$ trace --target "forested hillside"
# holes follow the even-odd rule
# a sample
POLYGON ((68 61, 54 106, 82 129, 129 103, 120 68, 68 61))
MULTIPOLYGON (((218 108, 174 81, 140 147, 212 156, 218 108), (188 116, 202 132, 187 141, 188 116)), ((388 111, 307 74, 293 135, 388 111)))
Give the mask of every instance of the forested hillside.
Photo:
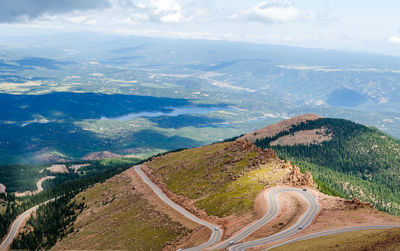
POLYGON ((281 158, 290 160, 304 171, 311 171, 317 182, 326 184, 333 189, 332 194, 339 194, 348 198, 356 197, 372 204, 380 210, 400 215, 400 141, 381 132, 377 129, 368 127, 346 120, 338 119, 322 118, 312 121, 308 121, 293 126, 288 130, 280 132, 274 136, 263 139, 256 140, 255 144, 263 148, 273 148, 281 158), (294 139, 301 132, 312 132, 320 138, 325 137, 322 142, 288 144, 288 139, 294 139), (285 144, 278 142, 286 136, 285 144))
POLYGON ((12 249, 22 249, 37 250, 48 249, 54 245, 60 237, 61 239, 74 230, 72 226, 77 217, 82 211, 84 208, 84 203, 76 203, 75 201, 71 201, 78 192, 71 192, 55 200, 43 205, 38 208, 34 215, 30 217, 23 229, 23 231, 19 233, 18 238, 13 241, 12 245, 12 249))
MULTIPOLYGON (((71 193, 74 194, 95 184, 103 182, 107 179, 116 175, 127 169, 131 166, 139 162, 139 160, 133 159, 110 159, 108 160, 91 161, 91 166, 85 167, 86 174, 78 175, 74 173, 71 174, 67 173, 57 175, 55 179, 48 181, 45 187, 45 191, 29 196, 17 198, 12 193, 8 194, 0 193, 0 240, 6 234, 12 221, 20 214, 32 207, 48 200, 65 195, 68 195, 63 199, 70 197, 66 200, 60 199, 53 203, 49 203, 43 210, 49 210, 37 219, 32 220, 32 224, 41 224, 41 220, 53 221, 55 218, 60 219, 56 214, 55 209, 61 209, 61 205, 65 207, 65 217, 69 218, 68 212, 77 208, 73 205, 68 204, 72 197, 71 193)), ((50 233, 45 231, 53 231, 54 237, 56 239, 61 236, 57 236, 58 230, 44 228, 39 232, 31 233, 22 238, 24 240, 18 244, 20 248, 29 248, 44 240, 41 240, 42 236, 50 233)), ((64 222, 52 222, 61 227, 65 227, 64 222)), ((54 244, 54 239, 46 243, 46 247, 54 244)))

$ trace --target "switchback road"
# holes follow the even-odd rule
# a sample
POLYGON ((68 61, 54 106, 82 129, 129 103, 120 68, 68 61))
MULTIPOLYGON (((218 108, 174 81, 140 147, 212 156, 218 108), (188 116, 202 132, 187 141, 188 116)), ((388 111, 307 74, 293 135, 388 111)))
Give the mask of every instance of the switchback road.
POLYGON ((263 217, 234 236, 225 241, 221 244, 214 247, 217 249, 227 248, 230 244, 232 246, 228 249, 234 251, 239 250, 243 250, 271 242, 285 239, 286 238, 297 233, 311 224, 311 223, 318 211, 319 206, 316 197, 307 191, 303 191, 302 189, 286 187, 276 187, 267 192, 268 211, 263 217), (243 243, 237 243, 256 231, 271 220, 276 217, 279 211, 279 205, 277 199, 278 195, 286 192, 295 192, 304 198, 308 205, 308 209, 297 222, 296 224, 276 234, 260 239, 243 243))

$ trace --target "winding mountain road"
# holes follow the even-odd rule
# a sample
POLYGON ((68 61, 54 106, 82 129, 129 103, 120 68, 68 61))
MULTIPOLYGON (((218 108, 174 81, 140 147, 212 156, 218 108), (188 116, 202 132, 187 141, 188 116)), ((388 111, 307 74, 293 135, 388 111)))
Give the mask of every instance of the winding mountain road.
POLYGON ((277 200, 277 196, 282 193, 289 192, 295 192, 299 194, 303 197, 309 206, 307 210, 295 225, 277 234, 261 239, 232 246, 229 250, 242 250, 269 242, 269 238, 273 238, 273 241, 282 240, 290 236, 295 234, 299 231, 299 227, 304 228, 311 224, 312 221, 318 211, 319 206, 316 198, 308 192, 298 188, 282 187, 277 187, 270 190, 266 193, 268 204, 268 211, 264 216, 234 236, 217 245, 215 245, 220 239, 222 235, 222 232, 219 227, 210 223, 200 219, 188 212, 168 198, 147 176, 141 169, 140 165, 134 167, 135 170, 145 182, 157 195, 163 201, 189 219, 207 227, 212 230, 212 234, 208 242, 196 247, 190 248, 184 250, 203 250, 209 247, 213 249, 222 249, 227 247, 242 240, 256 231, 265 224, 274 218, 275 218, 279 211, 279 205, 277 200))
MULTIPOLYGON (((194 247, 180 250, 195 251, 209 249, 221 249, 228 248, 232 251, 240 251, 266 244, 281 241, 300 232, 311 224, 319 209, 318 203, 316 197, 307 191, 298 188, 282 187, 276 187, 267 191, 264 195, 268 204, 268 211, 262 218, 256 221, 242 230, 237 234, 221 243, 217 244, 220 240, 222 236, 222 230, 217 226, 201 219, 193 215, 167 197, 158 186, 153 183, 141 169, 141 165, 138 165, 133 168, 143 180, 156 194, 159 198, 181 214, 191 220, 210 229, 212 234, 207 242, 201 245, 194 247), (287 192, 294 192, 303 197, 308 205, 308 209, 294 225, 276 234, 263 238, 242 243, 239 242, 244 239, 256 231, 261 227, 276 217, 279 211, 279 205, 277 199, 278 194, 287 192)), ((265 249, 266 250, 303 240, 352 231, 356 231, 372 229, 384 229, 400 227, 400 225, 373 225, 371 226, 360 226, 335 229, 311 234, 299 237, 286 241, 265 249)), ((45 204, 55 199, 54 198, 32 208, 19 215, 16 220, 12 223, 9 233, 0 246, 0 250, 7 250, 10 246, 18 231, 25 221, 40 205, 45 204)))
POLYGON ((222 236, 222 230, 217 226, 203 220, 193 215, 167 197, 158 187, 158 186, 153 183, 141 169, 141 165, 136 165, 138 166, 134 166, 134 169, 144 181, 156 194, 159 198, 180 213, 187 218, 193 221, 210 229, 212 233, 208 241, 202 245, 190 248, 184 249, 180 249, 183 250, 192 251, 203 250, 219 242, 222 236))
POLYGON ((393 228, 400 227, 400 225, 373 225, 369 226, 364 226, 352 227, 336 229, 324 231, 303 236, 286 241, 273 246, 266 249, 264 250, 269 250, 277 247, 293 243, 299 241, 315 238, 331 235, 337 234, 354 231, 368 230, 375 229, 388 229, 393 228))
MULTIPOLYGON (((42 204, 38 205, 29 209, 17 217, 12 224, 7 236, 1 244, 0 246, 0 250, 7 250, 10 246, 13 240, 17 234, 18 233, 18 229, 22 226, 24 222, 31 214, 33 212, 42 204)), ((45 201, 47 202, 41 203, 44 204, 50 201, 45 201)))
POLYGON ((18 231, 23 225, 25 220, 28 219, 31 214, 38 209, 38 207, 54 200, 60 197, 61 196, 54 198, 46 201, 29 209, 17 217, 12 224, 7 236, 0 245, 0 251, 7 250, 8 250, 12 242, 18 233, 18 231))
POLYGON ((57 177, 55 176, 46 176, 37 181, 36 186, 37 186, 37 190, 33 191, 17 192, 16 192, 13 194, 17 197, 22 197, 37 194, 43 191, 44 190, 42 186, 43 182, 50 179, 54 179, 57 177))
POLYGON ((316 197, 310 193, 297 188, 281 187, 277 187, 268 191, 267 195, 268 207, 268 211, 263 217, 234 236, 214 248, 221 249, 233 245, 228 249, 234 251, 239 250, 243 250, 271 242, 285 239, 286 238, 297 233, 311 224, 311 223, 318 211, 319 207, 316 197), (271 220, 276 217, 279 211, 279 205, 277 199, 278 195, 287 192, 295 192, 304 198, 308 205, 308 209, 297 222, 296 224, 276 234, 260 239, 234 245, 256 231, 271 220))

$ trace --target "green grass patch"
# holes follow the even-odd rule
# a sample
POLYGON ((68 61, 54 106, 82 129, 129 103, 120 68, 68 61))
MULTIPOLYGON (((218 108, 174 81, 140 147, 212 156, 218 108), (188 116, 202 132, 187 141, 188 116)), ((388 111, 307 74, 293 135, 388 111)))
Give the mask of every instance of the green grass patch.
POLYGON ((195 205, 199 208, 204 209, 209 215, 223 216, 236 214, 240 215, 253 209, 254 200, 256 196, 260 191, 269 186, 287 172, 284 171, 280 172, 276 172, 277 165, 278 167, 281 160, 271 160, 265 165, 257 165, 257 159, 260 155, 255 147, 242 149, 242 146, 236 142, 224 142, 198 148, 185 150, 177 153, 171 153, 155 159, 146 165, 154 170, 154 174, 162 179, 166 184, 168 189, 177 194, 196 201, 195 205))

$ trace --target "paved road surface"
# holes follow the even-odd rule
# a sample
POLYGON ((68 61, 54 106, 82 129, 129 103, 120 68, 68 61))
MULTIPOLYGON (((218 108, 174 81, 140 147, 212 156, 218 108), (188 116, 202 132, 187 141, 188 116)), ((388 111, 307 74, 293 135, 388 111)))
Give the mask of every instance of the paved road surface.
POLYGON ((158 197, 181 214, 189 219, 210 229, 212 232, 211 236, 207 242, 199 246, 190 248, 184 250, 192 251, 203 250, 210 246, 211 246, 219 242, 222 235, 221 229, 217 226, 203 220, 193 215, 177 204, 171 200, 151 181, 141 169, 140 165, 134 167, 135 170, 149 187, 156 193, 158 197))
POLYGON ((317 213, 319 208, 318 203, 316 197, 307 191, 303 191, 302 189, 292 188, 288 188, 284 187, 282 188, 278 187, 271 189, 268 193, 267 197, 268 205, 268 211, 266 215, 262 218, 250 226, 234 237, 229 239, 222 244, 217 246, 217 248, 222 248, 227 246, 227 242, 233 241, 234 244, 245 238, 265 224, 276 216, 279 211, 279 205, 277 201, 277 195, 284 192, 296 192, 303 196, 309 206, 307 210, 298 221, 296 224, 280 232, 270 236, 252 241, 232 245, 228 250, 235 251, 243 250, 276 241, 282 240, 297 233, 303 229, 309 226, 317 213))
POLYGON ((0 251, 7 250, 16 236, 20 227, 22 227, 25 220, 28 219, 32 212, 34 212, 41 205, 43 205, 51 201, 55 200, 55 198, 53 198, 29 209, 17 217, 12 224, 7 236, 4 240, 0 245, 0 251))
POLYGON ((31 214, 33 212, 40 206, 38 205, 26 211, 17 217, 15 221, 13 222, 10 230, 7 236, 1 244, 0 246, 0 250, 7 250, 11 244, 13 240, 17 234, 18 233, 18 229, 21 227, 24 222, 31 214))
POLYGON ((371 226, 364 226, 352 227, 336 229, 315 233, 309 235, 303 236, 284 242, 278 244, 273 246, 266 249, 264 250, 269 250, 280 246, 290 244, 298 241, 315 238, 325 236, 354 231, 368 230, 373 229, 389 229, 391 228, 400 227, 400 225, 373 225, 371 226))

